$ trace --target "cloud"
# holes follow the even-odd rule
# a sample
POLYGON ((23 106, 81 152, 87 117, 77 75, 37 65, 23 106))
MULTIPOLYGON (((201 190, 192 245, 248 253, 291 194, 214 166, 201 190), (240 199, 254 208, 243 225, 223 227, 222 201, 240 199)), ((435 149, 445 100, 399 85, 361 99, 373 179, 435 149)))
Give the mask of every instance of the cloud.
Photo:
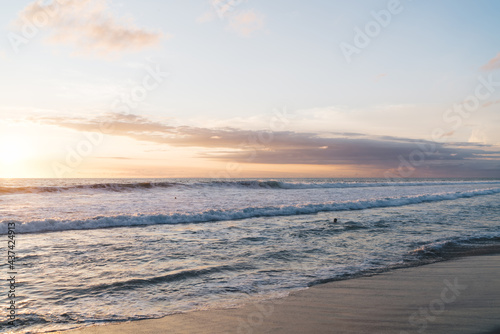
POLYGON ((373 136, 356 133, 331 133, 321 136, 315 133, 304 133, 289 131, 263 131, 245 130, 227 127, 215 129, 186 126, 174 126, 151 120, 141 116, 130 114, 109 113, 96 118, 40 117, 32 117, 31 121, 87 132, 100 132, 103 126, 112 129, 111 135, 128 137, 136 140, 179 147, 189 147, 200 148, 199 157, 224 162, 228 161, 241 163, 322 165, 353 166, 383 171, 393 171, 398 169, 404 161, 417 171, 429 176, 485 176, 499 177, 500 152, 497 147, 491 145, 470 143, 437 143, 423 140, 383 136, 373 136), (446 165, 448 169, 440 168, 446 165))
POLYGON ((499 104, 500 102, 500 100, 495 100, 497 101, 489 101, 483 104, 482 107, 488 107, 492 105, 499 104))
MULTIPOLYGON (((96 157, 96 159, 100 159, 115 160, 134 160, 133 158, 125 157, 96 157)), ((143 160, 142 158, 141 160, 143 160)))
POLYGON ((243 11, 230 17, 228 28, 233 31, 243 36, 248 37, 256 31, 261 30, 264 26, 264 22, 263 15, 253 10, 246 10, 248 11, 243 11))
POLYGON ((128 51, 138 51, 144 48, 158 45, 162 37, 170 37, 163 36, 161 32, 151 32, 135 26, 132 19, 118 19, 112 15, 106 0, 54 0, 49 5, 38 0, 29 4, 23 9, 14 23, 19 29, 29 23, 40 28, 45 28, 48 32, 48 41, 52 43, 71 45, 77 48, 80 52, 89 54, 94 53, 101 55, 112 53, 128 51))
POLYGON ((247 0, 209 0, 211 9, 205 12, 195 20, 199 23, 205 23, 213 21, 218 17, 222 21, 227 21, 226 29, 239 35, 245 37, 249 37, 256 31, 263 29, 264 25, 264 15, 252 9, 242 10, 240 6, 247 0))
POLYGON ((473 129, 469 138, 469 142, 474 143, 486 143, 487 141, 487 133, 484 126, 478 126, 473 129))
POLYGON ((247 1, 245 0, 209 0, 210 4, 212 8, 215 12, 219 18, 223 19, 230 14, 233 14, 236 8, 238 7, 243 3, 247 1))
POLYGON ((481 69, 487 71, 494 70, 498 68, 500 68, 500 53, 499 53, 486 64, 481 67, 481 69))
POLYGON ((205 23, 213 21, 215 19, 215 15, 212 11, 208 11, 200 15, 196 20, 196 22, 201 23, 205 23))
POLYGON ((377 82, 381 80, 383 77, 387 76, 387 73, 382 73, 378 75, 377 75, 375 79, 377 82))

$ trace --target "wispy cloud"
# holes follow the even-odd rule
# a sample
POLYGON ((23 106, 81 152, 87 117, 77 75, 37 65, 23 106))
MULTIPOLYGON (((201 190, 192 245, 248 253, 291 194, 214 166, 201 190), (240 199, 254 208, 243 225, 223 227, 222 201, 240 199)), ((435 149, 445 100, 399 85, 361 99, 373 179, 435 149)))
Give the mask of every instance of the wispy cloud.
POLYGON ((232 16, 231 16, 228 27, 231 30, 243 36, 247 37, 251 35, 256 31, 261 30, 264 26, 264 20, 263 15, 253 10, 247 10, 249 11, 244 11, 232 16))
POLYGON ((158 45, 162 37, 168 37, 159 32, 153 32, 137 27, 131 18, 116 18, 111 12, 107 0, 75 0, 53 1, 49 4, 44 4, 44 1, 38 0, 27 5, 18 16, 14 23, 15 27, 21 27, 28 22, 48 31, 48 41, 52 43, 69 45, 74 46, 80 53, 103 55, 126 51, 137 51, 147 47, 158 45))
POLYGON ((35 117, 30 119, 39 123, 88 132, 99 132, 103 124, 112 129, 112 135, 129 137, 136 140, 173 146, 201 148, 199 157, 219 161, 232 161, 244 163, 279 164, 340 165, 351 165, 369 167, 378 170, 389 170, 397 168, 402 158, 411 156, 412 152, 423 147, 435 147, 432 151, 426 151, 425 161, 417 168, 431 175, 436 169, 440 173, 444 171, 443 166, 447 166, 449 175, 476 176, 500 176, 500 152, 496 146, 472 143, 436 143, 422 140, 384 136, 373 136, 357 133, 329 133, 328 136, 314 133, 304 133, 288 131, 278 131, 274 132, 243 130, 229 127, 216 129, 186 126, 174 126, 151 120, 138 115, 110 113, 97 118, 35 117), (257 139, 266 137, 272 139, 262 143, 257 139))
POLYGON ((212 11, 206 11, 195 20, 199 23, 205 23, 213 21, 216 17, 215 13, 212 11))
POLYGON ((489 70, 494 70, 498 68, 500 68, 500 53, 499 53, 487 63, 481 67, 482 70, 491 71, 489 70))
POLYGON ((483 104, 482 107, 488 107, 493 105, 498 104, 500 103, 500 100, 496 100, 494 101, 489 101, 483 104))
POLYGON ((205 23, 213 21, 217 18, 226 22, 226 29, 239 35, 245 37, 249 37, 255 32, 264 29, 264 15, 261 13, 253 9, 242 9, 241 5, 247 1, 241 0, 209 0, 211 9, 205 12, 195 20, 199 23, 205 23))
POLYGON ((387 73, 382 73, 378 75, 377 75, 375 79, 377 82, 381 80, 382 78, 387 76, 387 73))

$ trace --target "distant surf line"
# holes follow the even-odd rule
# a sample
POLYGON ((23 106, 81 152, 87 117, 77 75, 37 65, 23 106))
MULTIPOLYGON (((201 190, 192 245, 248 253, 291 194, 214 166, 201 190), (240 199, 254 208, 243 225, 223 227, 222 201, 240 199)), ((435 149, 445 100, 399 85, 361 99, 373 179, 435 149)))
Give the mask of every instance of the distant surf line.
POLYGON ((34 186, 12 187, 0 187, 0 195, 16 194, 23 193, 49 193, 84 190, 95 190, 117 192, 160 188, 183 187, 195 188, 212 187, 241 188, 260 189, 327 189, 389 187, 400 187, 454 185, 491 185, 500 184, 500 181, 429 181, 397 182, 359 182, 355 181, 339 182, 320 182, 316 181, 306 182, 290 182, 274 180, 238 180, 234 181, 211 181, 190 183, 161 181, 157 182, 150 181, 126 183, 127 182, 84 184, 65 186, 34 186))

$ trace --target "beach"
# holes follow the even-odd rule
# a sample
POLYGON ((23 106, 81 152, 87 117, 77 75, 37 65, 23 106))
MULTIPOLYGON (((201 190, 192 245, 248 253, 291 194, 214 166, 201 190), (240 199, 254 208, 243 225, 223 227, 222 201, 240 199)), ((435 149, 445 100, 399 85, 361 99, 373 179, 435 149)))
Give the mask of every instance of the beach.
POLYGON ((370 276, 321 284, 293 293, 285 298, 248 304, 240 308, 199 311, 173 315, 164 318, 90 327, 61 333, 67 334, 160 333, 396 333, 400 334, 415 333, 485 333, 500 333, 500 254, 490 254, 460 258, 416 267, 399 269, 370 276))

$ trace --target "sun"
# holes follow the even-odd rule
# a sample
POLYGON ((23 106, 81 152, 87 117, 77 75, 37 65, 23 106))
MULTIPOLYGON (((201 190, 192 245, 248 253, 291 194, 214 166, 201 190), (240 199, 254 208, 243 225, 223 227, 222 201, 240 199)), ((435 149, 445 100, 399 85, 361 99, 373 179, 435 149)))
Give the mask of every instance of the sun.
POLYGON ((7 135, 0 135, 0 164, 9 166, 14 165, 20 163, 29 158, 33 156, 34 150, 32 144, 24 137, 20 135, 11 134, 7 135))

